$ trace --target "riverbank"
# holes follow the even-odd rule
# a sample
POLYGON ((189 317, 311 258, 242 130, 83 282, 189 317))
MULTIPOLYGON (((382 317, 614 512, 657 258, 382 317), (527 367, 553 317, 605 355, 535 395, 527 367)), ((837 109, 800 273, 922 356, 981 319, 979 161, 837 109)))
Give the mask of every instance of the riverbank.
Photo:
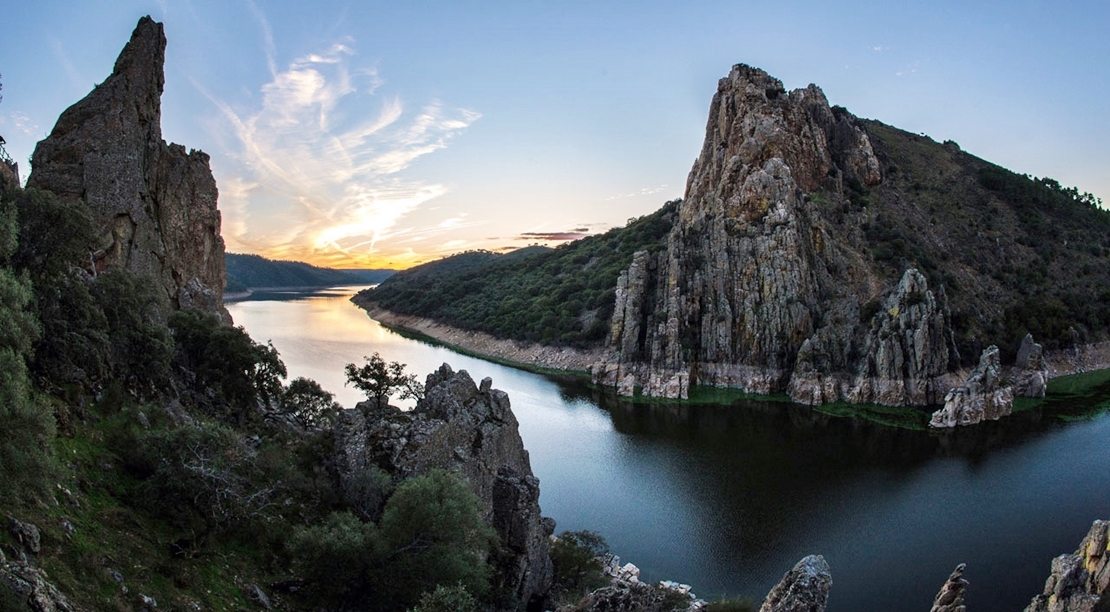
POLYGON ((566 347, 555 347, 512 340, 501 339, 485 333, 460 329, 425 318, 399 314, 380 308, 375 302, 358 304, 374 320, 389 328, 421 335, 454 350, 507 365, 537 371, 558 371, 569 374, 588 375, 589 366, 602 360, 605 354, 603 349, 584 351, 566 347))
POLYGON ((235 292, 223 292, 222 299, 224 303, 242 301, 248 299, 255 293, 278 292, 306 292, 340 288, 345 287, 364 287, 368 285, 314 285, 310 286, 285 286, 263 287, 251 287, 243 291, 235 292))

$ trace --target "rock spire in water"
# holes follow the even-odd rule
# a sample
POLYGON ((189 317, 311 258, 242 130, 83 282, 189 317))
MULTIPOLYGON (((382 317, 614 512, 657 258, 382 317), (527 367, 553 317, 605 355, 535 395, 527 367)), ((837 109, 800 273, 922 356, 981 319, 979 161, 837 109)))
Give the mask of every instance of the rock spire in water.
POLYGON ((220 234, 220 215, 217 209, 217 190, 207 154, 163 141, 160 124, 160 100, 163 89, 166 40, 162 24, 143 16, 117 60, 111 76, 62 114, 51 132, 35 149, 28 186, 49 190, 64 200, 82 201, 92 210, 99 238, 90 259, 95 272, 118 266, 154 280, 175 308, 195 307, 214 312, 222 311, 222 292, 226 279, 223 241, 220 234))

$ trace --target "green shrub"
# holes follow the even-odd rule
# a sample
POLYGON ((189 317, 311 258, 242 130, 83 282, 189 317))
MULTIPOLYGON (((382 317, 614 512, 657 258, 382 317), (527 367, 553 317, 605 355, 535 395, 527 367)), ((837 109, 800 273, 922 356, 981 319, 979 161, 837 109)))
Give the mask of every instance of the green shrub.
POLYGON ((258 413, 258 402, 268 403, 282 394, 281 378, 286 377, 286 370, 272 344, 262 345, 254 342, 243 328, 223 325, 215 315, 194 310, 176 311, 170 316, 169 323, 175 342, 174 364, 178 367, 194 401, 210 415, 242 425, 258 413))
POLYGON ((595 532, 585 531, 566 532, 558 536, 551 548, 550 552, 554 567, 554 588, 560 599, 565 599, 569 603, 594 590, 606 585, 609 581, 603 573, 603 567, 598 557, 606 554, 609 550, 604 538, 595 532))
POLYGON ((108 360, 113 377, 132 389, 149 393, 168 384, 170 376, 170 364, 173 353, 173 341, 165 321, 165 314, 168 309, 161 294, 153 284, 124 269, 113 269, 100 274, 90 288, 92 296, 106 320, 110 351, 108 360))
POLYGON ((299 377, 292 381, 284 390, 281 397, 280 408, 283 413, 290 416, 306 429, 310 429, 330 426, 334 421, 340 409, 339 405, 333 401, 334 395, 324 390, 318 383, 310 379, 299 377))
POLYGON ((422 595, 416 606, 412 608, 412 612, 479 612, 478 601, 460 584, 452 586, 437 586, 435 590, 422 595))
POLYGON ((345 366, 347 382, 367 395, 375 407, 383 407, 387 402, 389 397, 396 393, 400 393, 400 399, 421 399, 425 390, 414 374, 404 374, 405 363, 393 362, 386 363, 376 351, 372 356, 365 357, 366 363, 359 368, 352 363, 345 366))

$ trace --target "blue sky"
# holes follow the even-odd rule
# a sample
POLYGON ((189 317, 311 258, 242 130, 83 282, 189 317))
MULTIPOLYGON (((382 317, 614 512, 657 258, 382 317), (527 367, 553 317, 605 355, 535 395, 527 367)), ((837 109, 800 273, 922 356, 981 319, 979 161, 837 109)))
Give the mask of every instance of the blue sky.
POLYGON ((168 41, 162 132, 167 140, 209 152, 220 190, 227 249, 343 267, 403 267, 469 248, 502 249, 608 229, 680 196, 704 135, 707 109, 718 80, 738 62, 763 68, 791 89, 817 83, 833 105, 939 140, 956 140, 963 149, 1018 172, 1049 176, 1110 201, 1110 35, 1110 5, 1100 2, 724 2, 689 0, 685 2, 267 2, 263 0, 121 0, 93 2, 40 0, 9 4, 0 23, 0 133, 25 174, 34 143, 49 133, 59 113, 104 79, 142 14, 164 22, 168 41))

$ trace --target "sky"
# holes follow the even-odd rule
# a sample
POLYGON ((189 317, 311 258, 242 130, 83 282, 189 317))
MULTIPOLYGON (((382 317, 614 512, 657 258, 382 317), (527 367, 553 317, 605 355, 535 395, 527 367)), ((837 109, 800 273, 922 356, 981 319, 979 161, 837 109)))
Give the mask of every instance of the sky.
POLYGON ((962 149, 1020 173, 1050 177, 1110 201, 1110 4, 1103 1, 762 2, 693 0, 674 2, 479 1, 297 2, 254 0, 26 0, 6 3, 0 23, 0 131, 25 180, 35 143, 48 135, 60 113, 105 79, 141 15, 163 22, 168 40, 162 122, 164 139, 208 152, 219 189, 226 250, 342 268, 404 268, 471 248, 502 251, 538 243, 551 245, 618 227, 680 196, 705 134, 708 107, 718 81, 738 62, 760 67, 792 89, 816 83, 833 105, 940 141, 955 140, 962 149))

